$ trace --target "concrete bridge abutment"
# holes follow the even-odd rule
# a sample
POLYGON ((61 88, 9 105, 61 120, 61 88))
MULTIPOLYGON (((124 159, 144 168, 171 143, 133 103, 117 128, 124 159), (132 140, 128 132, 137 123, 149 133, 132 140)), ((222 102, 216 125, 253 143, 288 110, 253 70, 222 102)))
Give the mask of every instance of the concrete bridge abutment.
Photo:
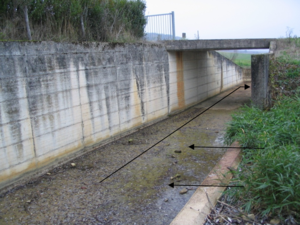
MULTIPOLYGON (((243 81, 252 83, 251 87, 252 99, 253 104, 261 109, 265 109, 271 106, 268 83, 269 71, 269 59, 270 55, 274 53, 276 49, 276 39, 229 39, 225 40, 195 40, 187 41, 189 40, 173 41, 165 41, 164 43, 168 51, 180 51, 184 54, 189 54, 186 52, 193 52, 198 51, 207 52, 215 50, 221 50, 244 49, 269 49, 269 54, 263 55, 253 55, 251 62, 251 69, 243 69, 243 81)), ((228 77, 221 68, 222 73, 221 74, 222 76, 226 75, 219 82, 225 82, 228 77)), ((209 81, 206 85, 210 86, 209 81)), ((211 77, 210 77, 210 79, 216 79, 211 77)), ((221 62, 220 65, 224 65, 221 62)), ((226 86, 226 83, 223 84, 226 86)))

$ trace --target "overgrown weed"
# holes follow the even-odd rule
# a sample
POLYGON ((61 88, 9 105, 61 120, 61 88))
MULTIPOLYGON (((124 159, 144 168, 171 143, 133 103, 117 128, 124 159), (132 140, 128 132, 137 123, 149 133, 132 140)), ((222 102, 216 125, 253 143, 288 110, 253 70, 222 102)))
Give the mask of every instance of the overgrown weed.
POLYGON ((225 143, 230 144, 234 141, 238 141, 242 147, 250 147, 253 149, 243 149, 243 159, 238 169, 234 173, 233 183, 242 185, 246 188, 227 189, 226 194, 233 199, 248 212, 250 211, 254 213, 269 217, 279 217, 282 221, 292 218, 300 225, 300 113, 300 60, 297 55, 298 49, 294 46, 300 40, 300 38, 290 38, 282 41, 293 44, 293 52, 297 54, 290 54, 292 49, 282 50, 277 58, 271 57, 269 73, 270 74, 269 85, 274 106, 268 111, 263 111, 253 106, 245 106, 238 112, 232 116, 233 120, 230 122, 225 135, 225 143))
POLYGON ((109 41, 116 42, 131 42, 141 40, 144 36, 144 28, 147 22, 145 15, 146 3, 142 0, 87 0, 83 1, 65 0, 66 1, 52 0, 36 1, 32 0, 22 1, 13 1, 9 0, 4 4, 0 5, 0 40, 26 40, 67 42, 86 41, 100 41, 105 42, 109 41), (24 18, 24 6, 26 5, 28 9, 29 25, 32 38, 28 38, 26 24, 24 18))
MULTIPOLYGON (((244 185, 245 189, 231 189, 227 190, 227 194, 234 196, 237 201, 241 203, 246 211, 250 211, 258 213, 264 216, 274 215, 279 216, 283 219, 292 216, 300 222, 300 136, 300 94, 296 93, 292 96, 287 96, 283 95, 277 98, 274 107, 267 111, 263 111, 254 107, 245 106, 237 113, 233 115, 233 119, 228 126, 225 137, 226 144, 230 144, 234 141, 238 141, 242 147, 261 148, 265 149, 243 149, 243 159, 238 169, 235 173, 235 177, 232 182, 244 185)), ((287 71, 284 76, 289 77, 289 71, 287 71)))
POLYGON ((283 96, 289 96, 300 95, 300 60, 293 58, 284 53, 279 58, 272 57, 270 61, 269 72, 270 76, 269 81, 270 91, 272 101, 276 101, 278 97, 279 98, 283 96))

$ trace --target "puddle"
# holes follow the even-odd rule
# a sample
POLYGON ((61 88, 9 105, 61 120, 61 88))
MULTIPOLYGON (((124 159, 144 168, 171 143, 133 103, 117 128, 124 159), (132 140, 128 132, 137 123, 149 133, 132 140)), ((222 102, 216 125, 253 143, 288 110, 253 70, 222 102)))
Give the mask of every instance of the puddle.
MULTIPOLYGON (((223 155, 225 149, 189 149, 189 145, 222 146, 225 125, 231 118, 230 114, 243 103, 249 102, 251 90, 234 92, 227 100, 233 97, 234 103, 230 102, 230 109, 226 109, 223 103, 221 108, 214 107, 194 120, 109 178, 100 184, 101 180, 160 140, 205 109, 201 104, 184 112, 112 143, 74 160, 75 168, 68 164, 61 166, 17 189, 0 197, 0 224, 112 224, 169 224, 185 204, 194 192, 195 186, 185 194, 179 194, 181 187, 172 188, 167 185, 173 182, 180 184, 200 184, 206 176, 223 155), (169 179, 177 175, 181 178, 169 179), (175 153, 174 150, 181 150, 181 153, 175 153)), ((210 101, 214 103, 213 97, 210 101)))

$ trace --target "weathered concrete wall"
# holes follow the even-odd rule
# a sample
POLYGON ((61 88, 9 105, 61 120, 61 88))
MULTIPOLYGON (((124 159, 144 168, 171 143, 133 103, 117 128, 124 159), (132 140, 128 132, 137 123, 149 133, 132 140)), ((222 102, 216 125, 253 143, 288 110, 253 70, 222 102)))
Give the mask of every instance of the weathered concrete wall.
POLYGON ((251 95, 252 101, 254 105, 261 109, 265 109, 270 107, 271 102, 270 101, 269 88, 268 84, 269 80, 269 59, 270 55, 269 54, 265 54, 263 55, 252 55, 251 58, 251 95))
POLYGON ((251 67, 249 68, 243 68, 243 78, 244 82, 250 82, 251 80, 251 67))
POLYGON ((234 86, 243 82, 243 72, 242 68, 233 63, 233 62, 214 51, 182 52, 169 52, 170 76, 170 111, 179 110, 204 100, 234 86))
POLYGON ((72 153, 85 151, 88 147, 136 127, 162 117, 168 114, 169 70, 167 51, 161 45, 133 44, 120 45, 103 43, 73 44, 63 44, 51 42, 33 43, 23 43, 1 42, 0 47, 0 83, 0 189, 10 184, 28 172, 37 171, 52 164, 56 164, 64 156, 68 156, 72 153))
POLYGON ((123 44, 91 43, 75 44, 48 42, 33 43, 0 42, 0 49, 0 190, 23 179, 41 174, 52 167, 67 161, 96 147, 164 118, 170 113, 176 112, 240 83, 244 80, 242 69, 216 52, 201 51, 197 52, 167 52, 164 46, 155 44, 123 44))

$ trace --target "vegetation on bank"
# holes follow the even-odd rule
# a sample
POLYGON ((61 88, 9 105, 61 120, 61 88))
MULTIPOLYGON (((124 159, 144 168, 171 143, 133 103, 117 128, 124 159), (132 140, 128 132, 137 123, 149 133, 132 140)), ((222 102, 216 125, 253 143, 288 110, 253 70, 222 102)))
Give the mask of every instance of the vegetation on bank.
POLYGON ((60 41, 134 41, 144 36, 144 28, 146 24, 146 19, 144 15, 146 5, 143 0, 46 0, 3 0, 0 4, 0 40, 26 40, 47 41, 47 40, 60 41))
POLYGON ((270 81, 269 87, 270 85, 271 98, 274 102, 275 100, 282 96, 293 96, 300 92, 300 59, 291 58, 285 54, 282 56, 277 58, 273 57, 270 61, 269 70, 270 68, 270 78, 269 83, 270 81))
POLYGON ((238 112, 232 116, 233 120, 230 122, 226 132, 225 139, 226 144, 230 144, 236 140, 244 147, 259 148, 264 149, 243 149, 243 158, 238 170, 234 172, 235 174, 234 182, 245 186, 245 188, 238 188, 226 190, 228 195, 233 197, 237 205, 243 205, 244 209, 263 216, 279 216, 281 220, 286 219, 300 222, 300 129, 300 61, 284 56, 270 59, 270 83, 272 98, 274 105, 269 111, 263 111, 252 106, 245 106, 238 112))
POLYGON ((236 64, 242 67, 251 67, 251 54, 247 54, 234 52, 224 52, 220 51, 219 53, 223 55, 225 57, 229 59, 235 63, 236 64))

